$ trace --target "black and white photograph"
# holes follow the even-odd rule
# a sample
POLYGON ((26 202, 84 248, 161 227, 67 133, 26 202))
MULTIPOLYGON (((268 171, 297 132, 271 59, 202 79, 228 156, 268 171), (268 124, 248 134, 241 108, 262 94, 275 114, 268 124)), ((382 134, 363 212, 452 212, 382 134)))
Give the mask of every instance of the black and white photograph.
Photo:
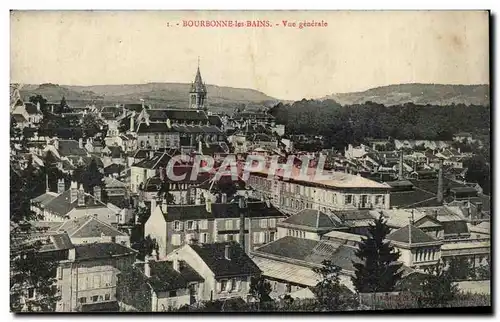
POLYGON ((10 10, 10 165, 10 312, 63 313, 139 312, 174 313, 361 313, 492 312, 491 277, 492 110, 490 96, 490 12, 486 10, 341 11, 315 10, 234 11, 196 10, 10 10))

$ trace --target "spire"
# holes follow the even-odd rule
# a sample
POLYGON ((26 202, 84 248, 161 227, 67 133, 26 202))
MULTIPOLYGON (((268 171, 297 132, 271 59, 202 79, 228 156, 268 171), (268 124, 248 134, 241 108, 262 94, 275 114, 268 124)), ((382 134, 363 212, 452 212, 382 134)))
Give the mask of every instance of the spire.
POLYGON ((197 70, 194 82, 192 83, 191 90, 192 93, 206 93, 206 87, 202 79, 200 69, 200 60, 198 56, 198 63, 197 70))

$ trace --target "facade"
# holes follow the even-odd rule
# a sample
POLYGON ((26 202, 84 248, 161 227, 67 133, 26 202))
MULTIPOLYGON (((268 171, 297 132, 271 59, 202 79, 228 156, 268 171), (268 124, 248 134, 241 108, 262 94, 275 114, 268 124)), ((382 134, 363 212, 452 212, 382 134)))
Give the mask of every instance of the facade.
POLYGON ((315 180, 312 175, 308 175, 306 179, 299 178, 298 171, 295 167, 289 180, 284 179, 282 172, 269 179, 266 171, 251 173, 247 184, 256 190, 256 197, 265 198, 271 200, 273 204, 281 210, 288 213, 294 213, 306 208, 317 209, 323 211, 339 209, 369 209, 373 208, 390 209, 390 186, 357 176, 338 172, 330 172, 327 180, 315 180))
POLYGON ((216 243, 200 245, 195 244, 191 245, 186 245, 173 251, 167 256, 167 260, 172 261, 183 261, 191 267, 198 274, 203 278, 204 282, 200 284, 196 293, 198 301, 223 300, 233 298, 240 298, 247 301, 252 277, 259 276, 261 272, 255 263, 246 254, 240 246, 235 243, 229 242, 224 242, 220 243, 216 243))
POLYGON ((247 251, 258 245, 264 244, 277 238, 277 223, 286 217, 272 206, 260 201, 247 203, 247 210, 243 209, 243 215, 240 211, 239 205, 235 203, 213 203, 209 202, 201 205, 168 205, 164 203, 157 205, 153 198, 151 209, 152 213, 145 225, 145 235, 155 239, 159 246, 159 255, 160 259, 177 248, 189 243, 196 242, 203 244, 228 241, 240 242, 242 225, 241 216, 245 216, 244 237, 245 250, 247 251))

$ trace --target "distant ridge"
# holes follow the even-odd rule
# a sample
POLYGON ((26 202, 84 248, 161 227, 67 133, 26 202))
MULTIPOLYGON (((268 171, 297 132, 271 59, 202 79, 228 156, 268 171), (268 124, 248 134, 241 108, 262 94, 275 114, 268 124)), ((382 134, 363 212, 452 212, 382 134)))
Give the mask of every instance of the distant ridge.
MULTIPOLYGON (((35 94, 39 94, 45 97, 49 101, 59 101, 63 95, 68 102, 84 104, 94 100, 99 101, 104 104, 139 102, 140 99, 144 99, 147 103, 157 107, 173 107, 184 108, 188 107, 190 84, 178 83, 158 83, 136 84, 110 85, 76 86, 51 84, 49 83, 38 85, 24 85, 21 91, 21 95, 26 98, 35 94)), ((224 107, 242 105, 264 105, 269 106, 279 101, 278 100, 254 89, 235 88, 212 85, 207 85, 208 95, 208 99, 210 106, 219 107, 224 107)))
POLYGON ((332 99, 342 105, 359 104, 369 101, 389 106, 392 105, 408 103, 442 105, 458 104, 473 105, 489 105, 489 85, 456 85, 434 84, 423 84, 415 83, 413 84, 405 84, 382 86, 359 92, 343 93, 337 93, 321 98, 323 100, 328 99, 332 99))

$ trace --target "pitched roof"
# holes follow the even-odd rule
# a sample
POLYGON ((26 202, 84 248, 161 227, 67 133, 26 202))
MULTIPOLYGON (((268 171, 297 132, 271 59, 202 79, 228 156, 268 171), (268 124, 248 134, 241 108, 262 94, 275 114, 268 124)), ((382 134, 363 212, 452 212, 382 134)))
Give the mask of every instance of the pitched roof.
POLYGON ((167 124, 165 123, 150 123, 149 125, 144 122, 141 122, 137 128, 137 133, 156 133, 156 132, 160 133, 169 132, 174 132, 172 128, 169 128, 167 124))
POLYGON ((191 87, 190 92, 197 92, 206 93, 207 91, 206 87, 202 80, 201 73, 199 67, 198 67, 194 82, 192 83, 191 87))
POLYGON ((168 119, 175 121, 181 122, 186 121, 186 122, 197 121, 208 121, 208 117, 204 111, 193 109, 151 109, 146 112, 149 117, 150 122, 164 122, 168 119))
POLYGON ((304 226, 320 230, 321 229, 330 229, 343 226, 342 224, 334 219, 330 216, 318 210, 309 209, 305 209, 293 215, 280 222, 283 223, 293 225, 304 226))
MULTIPOLYGON (((236 203, 211 203, 211 212, 207 212, 206 205, 167 205, 167 212, 163 214, 166 221, 170 222, 177 220, 194 220, 218 218, 240 218, 239 205, 236 203)), ((247 202, 247 212, 245 217, 249 218, 262 217, 284 217, 284 215, 271 204, 269 208, 265 202, 257 201, 259 202, 247 202)))
POLYGON ((54 234, 50 234, 48 237, 48 243, 44 243, 44 244, 40 249, 42 252, 58 250, 65 250, 73 248, 73 245, 67 233, 56 233, 54 234))
POLYGON ((356 248, 351 246, 346 245, 342 242, 327 240, 314 240, 298 238, 289 236, 284 237, 255 249, 254 253, 258 255, 263 254, 267 254, 284 259, 297 260, 312 264, 320 264, 325 260, 329 260, 343 269, 351 271, 353 270, 352 260, 356 258, 355 254, 356 248))
POLYGON ((151 271, 151 277, 147 278, 147 282, 151 285, 156 292, 161 292, 188 287, 188 282, 201 281, 205 280, 191 267, 184 261, 179 262, 179 271, 176 271, 173 267, 173 262, 169 261, 150 261, 149 263, 151 271))
POLYGON ((21 114, 12 114, 12 116, 17 123, 27 122, 26 118, 21 114))
POLYGON ((120 174, 125 168, 125 166, 120 164, 113 163, 104 168, 104 173, 106 176, 112 174, 116 174, 114 173, 120 174))
POLYGON ((85 156, 89 153, 83 148, 79 148, 79 142, 75 140, 58 140, 58 151, 61 156, 70 156, 70 155, 74 156, 76 155, 81 156, 85 156))
POLYGON ((228 242, 230 243, 218 243, 199 245, 189 245, 206 264, 215 275, 216 277, 242 275, 252 275, 259 274, 260 270, 257 266, 248 256, 239 244, 228 242), (225 248, 227 244, 230 248, 230 259, 225 259, 225 248))
POLYGON ((470 234, 469 230, 467 226, 467 222, 465 220, 463 221, 445 221, 441 222, 442 227, 443 225, 444 235, 468 235, 470 234))
POLYGON ((114 243, 93 243, 89 244, 83 244, 75 246, 76 260, 86 260, 106 258, 110 258, 120 256, 135 255, 136 251, 120 244, 114 243))
POLYGON ((48 191, 50 192, 45 192, 45 193, 33 199, 32 198, 32 202, 37 203, 39 203, 44 206, 47 204, 56 197, 58 196, 58 194, 54 192, 52 192, 48 191))
POLYGON ((78 202, 77 198, 74 202, 70 202, 71 193, 71 189, 68 189, 61 194, 54 198, 49 202, 45 205, 45 209, 51 212, 59 215, 64 216, 74 209, 76 208, 91 212, 93 211, 96 212, 102 209, 111 212, 103 202, 97 200, 91 195, 87 193, 84 194, 85 206, 78 206, 78 202))
MULTIPOLYGON (((408 244, 410 240, 410 225, 406 225, 406 226, 399 229, 389 234, 386 239, 402 243, 408 244)), ((436 240, 424 232, 420 229, 412 225, 411 226, 411 244, 421 243, 434 242, 436 240)))
POLYGON ((107 189, 108 188, 126 188, 127 186, 126 184, 121 181, 114 178, 107 176, 109 177, 104 177, 104 183, 107 189))
POLYGON ((101 236, 115 237, 118 236, 126 236, 126 234, 120 231, 108 224, 98 219, 91 215, 87 215, 79 218, 68 220, 61 225, 57 230, 67 232, 70 237, 77 238, 102 237, 101 236))

